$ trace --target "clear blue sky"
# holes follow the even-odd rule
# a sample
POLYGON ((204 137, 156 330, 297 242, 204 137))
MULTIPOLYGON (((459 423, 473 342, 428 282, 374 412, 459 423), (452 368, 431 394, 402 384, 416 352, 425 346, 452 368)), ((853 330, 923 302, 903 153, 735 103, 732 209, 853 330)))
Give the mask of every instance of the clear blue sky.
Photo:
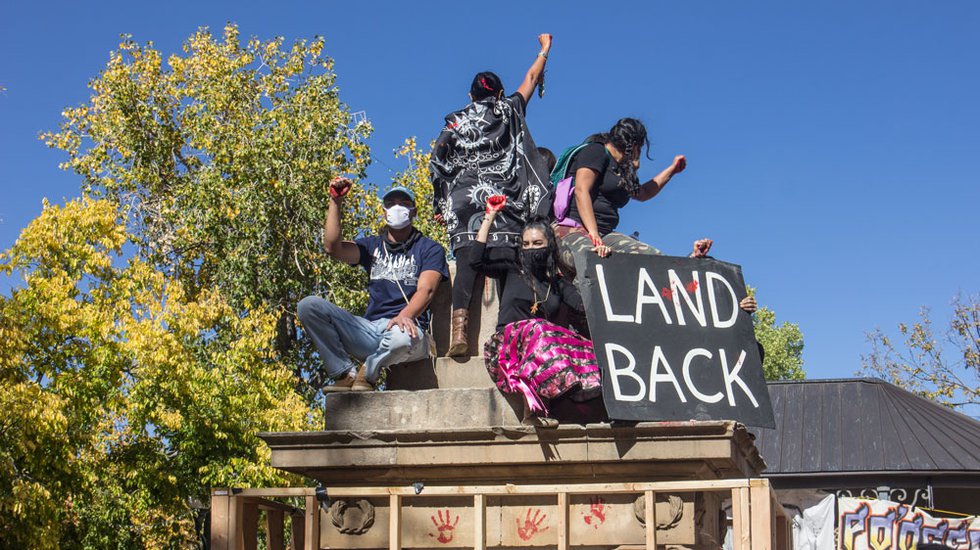
POLYGON ((399 164, 389 154, 406 136, 434 139, 446 113, 465 104, 470 77, 478 70, 494 69, 513 90, 537 51, 536 34, 547 31, 555 35, 544 100, 533 99, 527 120, 537 142, 557 152, 625 116, 642 118, 652 135, 654 161, 644 161, 640 176, 652 176, 679 152, 688 155, 689 167, 653 201, 626 207, 621 227, 671 254, 686 254, 694 238, 712 236, 717 257, 743 265, 747 281, 758 288, 760 301, 776 310, 779 318, 800 324, 806 338, 805 367, 810 378, 849 377, 858 369, 867 330, 913 320, 919 306, 932 306, 937 320, 945 318, 955 292, 978 292, 977 206, 980 199, 980 4, 976 1, 676 2, 312 2, 300 3, 192 2, 6 3, 0 29, 0 151, 0 249, 6 249, 40 209, 43 196, 57 202, 78 194, 79 180, 56 167, 64 157, 36 140, 39 131, 56 128, 62 109, 88 98, 87 81, 98 73, 124 32, 172 53, 200 25, 219 31, 227 21, 237 22, 244 36, 300 38, 325 35, 328 54, 335 59, 342 99, 354 110, 365 110, 377 131, 370 142, 378 162, 369 173, 382 185, 399 164))

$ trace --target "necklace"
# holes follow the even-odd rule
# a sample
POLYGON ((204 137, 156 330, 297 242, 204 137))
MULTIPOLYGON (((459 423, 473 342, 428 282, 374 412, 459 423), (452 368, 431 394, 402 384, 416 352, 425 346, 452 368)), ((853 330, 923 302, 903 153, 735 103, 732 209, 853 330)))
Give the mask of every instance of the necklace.
POLYGON ((534 296, 535 301, 532 305, 530 309, 531 315, 536 315, 539 305, 547 301, 550 296, 551 288, 551 284, 548 285, 548 289, 546 295, 542 300, 538 300, 537 286, 536 284, 532 286, 532 292, 534 296))

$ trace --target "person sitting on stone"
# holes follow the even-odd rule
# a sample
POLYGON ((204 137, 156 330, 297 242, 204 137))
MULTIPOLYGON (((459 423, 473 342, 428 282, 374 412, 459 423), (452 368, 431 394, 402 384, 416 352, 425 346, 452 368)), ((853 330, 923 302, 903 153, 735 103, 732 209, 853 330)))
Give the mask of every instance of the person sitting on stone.
MULTIPOLYGON (((578 402, 587 401, 601 394, 601 379, 591 340, 563 326, 569 308, 584 315, 581 296, 573 284, 559 273, 557 261, 558 249, 554 232, 548 220, 536 217, 524 225, 521 231, 522 244, 518 259, 510 264, 501 278, 504 282, 495 334, 484 345, 484 361, 491 378, 502 392, 520 394, 523 398, 525 424, 549 427, 557 425, 548 415, 548 403, 562 396, 578 402)), ((506 197, 499 195, 488 198, 485 216, 472 247, 471 268, 482 273, 486 257, 486 242, 496 217, 505 208, 506 197)))
POLYGON ((387 224, 380 235, 364 237, 351 241, 341 241, 341 215, 343 199, 353 184, 345 178, 336 178, 330 182, 331 203, 324 224, 324 247, 327 254, 350 265, 361 265, 368 273, 368 307, 363 317, 355 315, 319 296, 308 296, 298 303, 298 318, 319 352, 326 374, 335 383, 324 387, 323 391, 370 391, 376 385, 382 370, 390 365, 424 359, 432 353, 426 333, 430 323, 429 305, 440 282, 449 278, 445 248, 421 234, 411 223, 416 214, 414 193, 405 187, 394 187, 383 195, 387 224), (350 357, 364 362, 360 369, 350 357))

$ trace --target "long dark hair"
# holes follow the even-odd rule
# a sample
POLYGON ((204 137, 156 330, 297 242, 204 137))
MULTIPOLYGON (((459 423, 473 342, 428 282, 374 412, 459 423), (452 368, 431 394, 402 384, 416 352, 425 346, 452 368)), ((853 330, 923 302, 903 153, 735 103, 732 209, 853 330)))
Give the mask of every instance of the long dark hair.
POLYGON ((606 133, 595 134, 589 137, 586 141, 604 144, 611 144, 624 154, 617 164, 617 171, 621 179, 620 187, 627 191, 631 196, 636 194, 639 189, 639 182, 633 162, 634 154, 645 147, 648 160, 650 145, 645 126, 638 119, 630 118, 622 118, 606 133))
MULTIPOLYGON (((544 234, 547 244, 545 249, 548 251, 548 260, 545 274, 546 280, 541 282, 549 285, 555 283, 559 277, 558 268, 558 247, 556 235, 551 225, 546 218, 540 217, 534 217, 524 225, 521 232, 522 238, 525 232, 529 230, 540 230, 544 234)), ((534 282, 536 278, 532 273, 532 271, 525 263, 524 250, 522 245, 520 255, 522 276, 531 288, 534 288, 534 282)))
POLYGON ((470 94, 475 102, 489 97, 498 97, 503 94, 504 89, 501 80, 494 72, 487 71, 476 74, 471 85, 470 94))

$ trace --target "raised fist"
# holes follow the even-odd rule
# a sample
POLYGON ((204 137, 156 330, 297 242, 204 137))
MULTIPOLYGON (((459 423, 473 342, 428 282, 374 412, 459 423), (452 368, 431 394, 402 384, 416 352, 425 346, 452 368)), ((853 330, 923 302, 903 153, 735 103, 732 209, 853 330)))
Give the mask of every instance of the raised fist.
POLYGON ((329 190, 332 197, 337 198, 341 198, 349 192, 352 186, 352 182, 348 179, 344 177, 339 176, 332 179, 329 185, 329 190))
POLYGON ((505 195, 493 195, 488 197, 486 201, 486 213, 489 214, 492 212, 494 213, 498 213, 504 209, 507 200, 505 195))
POLYGON ((693 249, 691 256, 694 257, 703 257, 707 256, 709 251, 713 244, 713 239, 703 238, 705 239, 700 239, 694 242, 693 249))
POLYGON ((672 166, 672 170, 673 174, 677 174, 683 171, 686 167, 686 157, 683 155, 677 155, 674 159, 672 166))
POLYGON ((544 50, 550 49, 552 41, 552 35, 547 33, 538 35, 538 39, 540 44, 544 50))

